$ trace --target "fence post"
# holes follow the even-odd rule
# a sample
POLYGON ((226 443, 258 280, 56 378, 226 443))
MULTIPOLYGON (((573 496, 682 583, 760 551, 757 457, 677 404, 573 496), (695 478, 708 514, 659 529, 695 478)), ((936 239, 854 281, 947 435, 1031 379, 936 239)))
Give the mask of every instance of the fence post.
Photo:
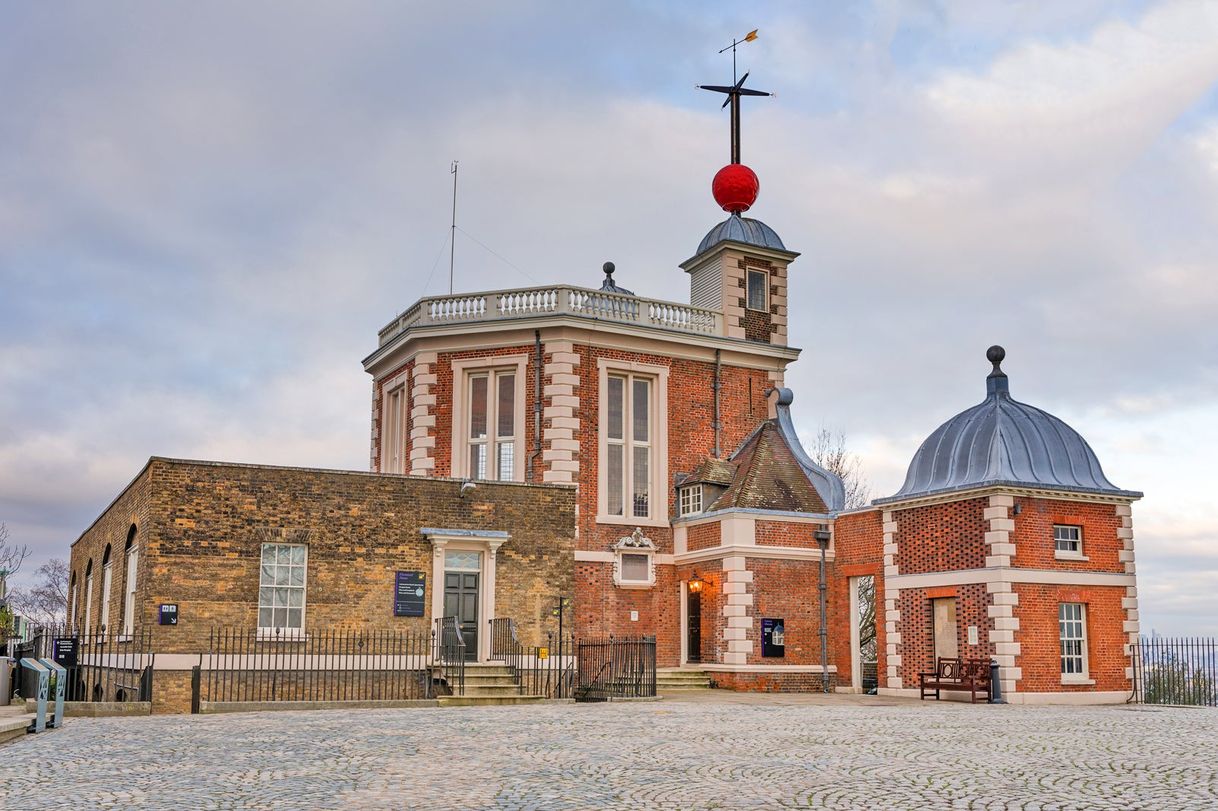
POLYGON ((200 714, 201 672, 201 668, 198 664, 192 667, 191 684, 192 695, 191 704, 191 714, 200 714))

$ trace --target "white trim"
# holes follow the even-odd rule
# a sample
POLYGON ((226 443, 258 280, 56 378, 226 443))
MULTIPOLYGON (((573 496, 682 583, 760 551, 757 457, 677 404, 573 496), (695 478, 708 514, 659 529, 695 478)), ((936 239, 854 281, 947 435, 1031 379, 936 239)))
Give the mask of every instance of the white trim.
MULTIPOLYGON (((734 556, 741 556, 753 559, 799 560, 816 562, 820 560, 820 553, 818 549, 810 549, 799 547, 785 547, 779 546, 734 544, 726 546, 720 546, 674 555, 674 562, 679 564, 696 563, 734 556)), ((825 557, 826 562, 835 561, 835 553, 827 550, 825 557)))
POLYGON ((1016 692, 1008 695, 1004 694, 1003 698, 1009 704, 1038 705, 1046 704, 1073 705, 1123 704, 1130 698, 1130 691, 1062 691, 1060 692, 1016 692))
POLYGON ((1134 575, 1110 572, 1087 572, 1064 570, 1049 570, 1008 567, 987 568, 935 573, 888 576, 884 578, 885 590, 895 589, 926 588, 944 586, 995 583, 1025 583, 1055 585, 1133 587, 1136 581, 1134 575))
POLYGON ((917 507, 984 497, 988 495, 999 494, 1067 501, 1127 505, 1141 498, 1141 495, 1127 495, 1108 493, 1095 493, 1037 488, 1030 486, 1017 486, 1008 484, 982 485, 974 488, 931 494, 902 501, 890 501, 882 500, 872 504, 886 511, 902 511, 917 507))
POLYGON ((496 373, 511 371, 515 374, 514 417, 513 481, 523 482, 527 452, 525 430, 525 395, 529 354, 522 354, 453 359, 451 363, 452 377, 451 385, 452 401, 450 433, 451 455, 451 477, 456 478, 470 478, 468 433, 469 423, 466 390, 471 373, 488 372, 488 419, 487 464, 488 472, 497 472, 493 439, 497 426, 489 425, 493 411, 492 399, 497 399, 496 373))
POLYGON ((859 606, 858 591, 859 581, 862 576, 850 576, 847 580, 849 596, 849 625, 851 668, 851 688, 861 690, 861 644, 859 624, 859 606))
POLYGON ((682 579, 678 584, 679 626, 679 664, 683 667, 689 664, 688 657, 688 626, 689 622, 688 607, 688 580, 682 579))
MULTIPOLYGON (((610 551, 588 550, 575 550, 573 554, 575 562, 613 563, 616 558, 615 553, 610 551)), ((674 555, 661 553, 653 553, 655 565, 675 565, 674 555)))
MULTIPOLYGON (((670 368, 666 366, 598 358, 597 492, 596 497, 597 509, 596 522, 601 524, 669 527, 668 492, 668 384, 670 368), (625 374, 629 382, 634 375, 652 378, 651 405, 655 419, 649 427, 649 461, 651 480, 648 491, 650 515, 646 517, 635 517, 629 514, 632 502, 629 484, 633 466, 630 454, 624 454, 623 467, 625 493, 623 497, 623 515, 615 516, 608 513, 607 467, 608 381, 611 372, 625 374)), ((625 385, 623 393, 624 403, 627 407, 623 415, 623 436, 627 435, 629 428, 629 406, 632 401, 631 386, 625 385)))
MULTIPOLYGON (((723 664, 714 663, 701 665, 698 669, 709 672, 765 673, 769 672, 780 673, 819 673, 823 672, 822 666, 818 664, 814 665, 780 665, 758 664, 723 664)), ((828 665, 828 673, 837 673, 837 665, 828 665)))
POLYGON ((448 549, 485 552, 479 579, 478 646, 477 661, 488 661, 490 657, 490 635, 483 630, 489 627, 489 620, 494 618, 497 559, 497 549, 511 538, 507 533, 497 533, 493 535, 481 535, 476 532, 453 532, 434 531, 423 533, 433 546, 431 621, 443 616, 444 582, 444 552, 448 549))
MULTIPOLYGON (((256 630, 259 635, 265 630, 271 638, 275 637, 275 630, 280 630, 280 635, 287 634, 303 635, 307 628, 308 582, 310 551, 309 544, 291 541, 277 541, 262 541, 259 546, 258 571, 258 596, 255 602, 256 610, 256 630), (277 586, 273 583, 266 586, 262 584, 263 555, 267 546, 299 547, 304 549, 303 577, 301 586, 277 586), (299 628, 262 626, 260 617, 262 606, 261 591, 263 587, 275 589, 280 588, 299 589, 301 593, 300 620, 299 628)), ((274 622, 274 608, 272 604, 272 618, 274 622)), ((290 606, 283 606, 284 610, 290 610, 290 606)), ((289 562, 288 567, 295 565, 289 562)))

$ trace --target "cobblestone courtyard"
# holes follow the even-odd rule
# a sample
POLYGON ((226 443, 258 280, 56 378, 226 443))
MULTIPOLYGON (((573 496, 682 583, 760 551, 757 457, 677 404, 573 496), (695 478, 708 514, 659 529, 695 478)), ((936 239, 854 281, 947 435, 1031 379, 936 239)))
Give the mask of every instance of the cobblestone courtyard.
POLYGON ((1055 809, 1218 809, 1218 711, 1159 708, 1040 708, 975 706, 858 698, 828 699, 718 695, 705 699, 623 704, 303 712, 194 717, 70 719, 64 729, 27 737, 0 748, 0 808, 40 807, 198 809, 576 809, 609 808, 1055 809))

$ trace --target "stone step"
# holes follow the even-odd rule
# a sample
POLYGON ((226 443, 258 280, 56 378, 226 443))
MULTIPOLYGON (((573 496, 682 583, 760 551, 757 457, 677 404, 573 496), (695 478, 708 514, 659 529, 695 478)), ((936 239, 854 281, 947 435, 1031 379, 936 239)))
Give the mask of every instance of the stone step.
POLYGON ((516 684, 496 685, 487 685, 483 684, 473 685, 467 682, 464 689, 464 695, 519 695, 519 688, 516 684))
POLYGON ((441 707, 452 706, 469 706, 502 705, 537 703, 544 700, 544 696, 523 696, 519 695, 503 696, 467 695, 463 696, 456 696, 438 697, 438 702, 441 707))

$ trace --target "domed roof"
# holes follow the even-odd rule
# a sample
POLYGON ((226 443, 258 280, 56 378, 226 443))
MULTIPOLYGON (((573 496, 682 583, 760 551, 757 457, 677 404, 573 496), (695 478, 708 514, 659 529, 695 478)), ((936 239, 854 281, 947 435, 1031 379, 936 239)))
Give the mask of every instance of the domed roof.
POLYGON ((996 345, 986 353, 994 368, 987 380, 987 397, 983 402, 953 417, 931 434, 913 457, 903 487, 893 496, 874 503, 893 502, 927 495, 992 485, 1008 485, 1138 497, 1142 494, 1119 489, 1106 478, 1096 455, 1081 435, 1060 419, 1044 411, 1010 398, 1007 375, 999 368, 1006 352, 996 345))
POLYGON ((699 255, 705 251, 723 241, 733 241, 775 250, 786 251, 784 244, 774 230, 761 221, 742 217, 737 214, 733 214, 711 229, 702 240, 695 255, 699 255))

